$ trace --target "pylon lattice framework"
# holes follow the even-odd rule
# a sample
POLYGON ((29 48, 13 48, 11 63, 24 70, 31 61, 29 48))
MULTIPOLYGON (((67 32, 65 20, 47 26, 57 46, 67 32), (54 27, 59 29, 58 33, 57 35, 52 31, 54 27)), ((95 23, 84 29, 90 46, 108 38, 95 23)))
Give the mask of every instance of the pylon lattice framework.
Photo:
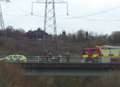
POLYGON ((4 23, 2 11, 1 2, 0 5, 0 28, 3 29, 5 28, 4 23))
POLYGON ((52 30, 50 29, 54 30, 54 35, 57 35, 57 30, 56 19, 55 6, 55 1, 53 0, 46 0, 45 3, 45 9, 44 22, 44 31, 48 30, 52 30))

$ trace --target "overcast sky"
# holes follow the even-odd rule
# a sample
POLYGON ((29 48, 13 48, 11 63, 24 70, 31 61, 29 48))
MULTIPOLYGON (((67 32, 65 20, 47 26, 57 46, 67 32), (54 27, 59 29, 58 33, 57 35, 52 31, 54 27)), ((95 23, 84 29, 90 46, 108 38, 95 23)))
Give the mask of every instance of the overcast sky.
MULTIPOLYGON (((120 29, 120 0, 66 0, 69 4, 69 16, 66 15, 66 8, 64 4, 58 5, 56 6, 57 20, 57 26, 58 32, 61 32, 62 30, 66 30, 67 32, 72 33, 76 32, 80 29, 96 32, 100 34, 104 34, 106 33, 110 34, 113 31, 119 31, 120 29)), ((6 3, 2 2, 2 8, 4 17, 5 25, 6 26, 11 25, 16 28, 22 28, 26 30, 33 30, 39 27, 43 28, 43 22, 44 18, 42 17, 44 14, 44 5, 40 4, 38 4, 34 5, 34 16, 32 16, 30 15, 31 11, 31 2, 37 0, 11 0, 11 2, 10 3, 6 3)), ((48 32, 52 32, 54 30, 47 30, 48 32)), ((62 0, 55 0, 58 1, 64 1, 62 0)), ((39 0, 41 1, 43 0, 39 0)))

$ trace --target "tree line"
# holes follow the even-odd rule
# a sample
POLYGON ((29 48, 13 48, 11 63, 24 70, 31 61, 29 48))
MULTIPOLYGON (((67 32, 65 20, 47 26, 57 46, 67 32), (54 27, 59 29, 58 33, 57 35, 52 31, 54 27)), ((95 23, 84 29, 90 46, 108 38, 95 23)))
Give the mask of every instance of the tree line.
POLYGON ((43 51, 48 51, 61 53, 69 52, 75 54, 79 54, 79 53, 82 48, 89 47, 93 47, 97 45, 106 45, 104 44, 111 45, 120 45, 120 31, 115 31, 110 34, 111 35, 105 34, 98 34, 94 32, 90 32, 79 29, 76 33, 67 33, 66 31, 62 31, 60 34, 56 35, 58 36, 50 34, 46 32, 40 28, 38 28, 34 30, 30 30, 26 32, 25 31, 24 29, 16 29, 11 26, 8 26, 5 30, 0 29, 0 52, 2 53, 6 52, 10 53, 13 52, 24 53, 37 55, 39 54, 43 54, 43 51))

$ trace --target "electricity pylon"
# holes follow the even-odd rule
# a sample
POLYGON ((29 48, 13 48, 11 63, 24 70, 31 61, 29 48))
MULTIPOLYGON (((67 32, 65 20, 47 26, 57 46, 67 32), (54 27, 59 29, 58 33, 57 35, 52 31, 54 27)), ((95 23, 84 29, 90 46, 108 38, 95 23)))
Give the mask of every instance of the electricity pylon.
MULTIPOLYGON (((68 3, 64 1, 60 2, 62 1, 58 2, 55 2, 55 0, 46 0, 42 2, 39 1, 39 0, 36 2, 32 2, 32 10, 31 14, 33 14, 33 4, 36 3, 45 4, 44 20, 44 27, 43 28, 45 32, 48 30, 50 31, 51 29, 53 31, 54 37, 54 43, 55 41, 54 45, 55 43, 54 47, 55 46, 54 50, 57 51, 58 51, 57 35, 57 30, 56 17, 56 13, 55 4, 66 4, 67 10, 67 16, 68 14, 68 3)), ((46 37, 44 34, 43 38, 44 42, 44 46, 45 48, 46 40, 45 42, 46 37)))
POLYGON ((1 4, 0 2, 0 27, 1 29, 5 29, 3 17, 1 4))
POLYGON ((4 21, 2 11, 1 2, 10 2, 10 0, 0 0, 0 27, 1 29, 5 29, 4 21))
POLYGON ((68 14, 68 3, 64 1, 60 1, 58 2, 57 0, 57 2, 54 0, 49 0, 41 1, 37 0, 36 2, 32 2, 32 8, 31 13, 33 16, 33 6, 35 3, 44 4, 45 4, 45 8, 44 17, 44 27, 43 28, 45 32, 48 30, 52 30, 55 32, 52 34, 57 35, 57 30, 56 17, 56 13, 55 4, 66 4, 67 12, 67 16, 68 14))

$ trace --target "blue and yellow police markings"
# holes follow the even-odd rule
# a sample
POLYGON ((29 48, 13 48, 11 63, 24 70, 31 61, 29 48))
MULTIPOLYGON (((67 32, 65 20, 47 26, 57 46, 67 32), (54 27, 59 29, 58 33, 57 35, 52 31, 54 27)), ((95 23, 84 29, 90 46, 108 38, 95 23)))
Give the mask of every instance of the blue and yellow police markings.
POLYGON ((120 58, 120 49, 109 49, 111 50, 107 49, 106 49, 102 50, 102 52, 103 56, 101 57, 106 58, 120 58))
POLYGON ((27 63, 27 57, 26 57, 23 55, 9 55, 5 57, 7 62, 10 63, 27 63))

